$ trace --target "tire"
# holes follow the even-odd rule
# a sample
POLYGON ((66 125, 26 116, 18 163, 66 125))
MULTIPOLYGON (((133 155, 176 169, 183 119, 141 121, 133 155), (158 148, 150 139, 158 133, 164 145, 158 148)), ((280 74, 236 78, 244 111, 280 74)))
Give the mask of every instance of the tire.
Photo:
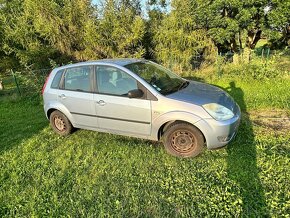
POLYGON ((169 126, 165 132, 163 136, 163 140, 164 146, 167 152, 172 155, 174 156, 181 157, 194 157, 198 155, 203 151, 204 147, 204 138, 202 134, 197 128, 192 125, 185 123, 180 122, 178 123, 174 123, 169 126))
POLYGON ((70 134, 72 132, 73 128, 72 124, 71 123, 68 119, 64 114, 57 110, 55 111, 53 111, 50 116, 50 124, 53 130, 57 133, 62 136, 66 136, 70 134))

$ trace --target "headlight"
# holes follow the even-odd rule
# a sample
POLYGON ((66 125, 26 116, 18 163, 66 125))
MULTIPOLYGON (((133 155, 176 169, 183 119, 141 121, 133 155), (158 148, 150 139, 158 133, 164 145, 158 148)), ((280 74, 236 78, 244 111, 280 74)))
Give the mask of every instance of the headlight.
POLYGON ((229 109, 221 105, 214 103, 211 103, 203 105, 203 108, 215 119, 220 121, 221 120, 227 120, 232 118, 233 116, 234 118, 234 113, 229 109))

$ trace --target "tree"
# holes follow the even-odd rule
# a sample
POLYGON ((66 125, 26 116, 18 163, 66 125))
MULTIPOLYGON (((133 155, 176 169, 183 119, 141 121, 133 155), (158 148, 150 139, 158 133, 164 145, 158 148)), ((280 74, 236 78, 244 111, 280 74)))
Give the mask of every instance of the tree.
POLYGON ((37 35, 35 34, 32 26, 24 12, 23 2, 19 0, 14 0, 10 1, 2 1, 0 11, 0 20, 2 27, 2 38, 1 49, 3 53, 5 53, 6 57, 13 57, 14 61, 19 62, 22 66, 31 64, 33 61, 37 61, 45 55, 49 53, 46 47, 37 35))
POLYGON ((26 0, 22 1, 18 0, 6 1, 2 4, 0 18, 3 30, 3 39, 2 48, 6 55, 16 57, 22 67, 27 66, 35 68, 42 68, 49 67, 51 59, 59 63, 65 63, 72 60, 79 61, 98 57, 98 53, 94 53, 95 49, 90 44, 94 45, 95 40, 98 36, 96 29, 96 11, 89 0, 26 0))
POLYGON ((289 11, 290 5, 290 0, 272 0, 266 9, 267 12, 266 23, 268 31, 267 30, 267 35, 274 45, 281 46, 285 46, 290 45, 290 9, 289 11))
POLYGON ((190 6, 191 4, 192 11, 190 12, 195 24, 195 29, 205 28, 207 31, 207 35, 212 38, 219 50, 223 52, 231 50, 232 51, 237 52, 245 46, 250 49, 254 49, 258 42, 265 33, 271 38, 276 38, 282 34, 281 40, 285 43, 289 38, 289 9, 290 5, 289 0, 246 0, 242 1, 238 0, 191 0, 190 6), (245 32, 246 37, 243 37, 245 32))
POLYGON ((213 44, 207 36, 205 28, 196 28, 196 26, 192 14, 192 6, 190 0, 180 1, 182 0, 176 0, 172 2, 172 12, 163 19, 160 27, 158 31, 155 35, 154 39, 156 46, 156 55, 157 59, 165 64, 169 65, 173 68, 177 68, 176 70, 186 69, 191 69, 197 56, 204 57, 206 53, 210 53, 209 51, 213 49, 213 44))
POLYGON ((24 0, 24 10, 33 26, 35 33, 48 42, 52 47, 60 52, 77 60, 84 60, 87 58, 85 54, 87 38, 88 36, 95 37, 90 35, 91 28, 96 28, 92 19, 93 13, 93 8, 90 0, 24 0))
POLYGON ((156 60, 157 59, 155 49, 156 51, 156 42, 154 41, 154 37, 159 34, 160 28, 162 24, 162 20, 163 20, 167 13, 167 9, 168 3, 164 0, 149 0, 147 3, 147 13, 148 19, 146 19, 146 32, 144 36, 143 45, 145 46, 145 50, 146 52, 144 56, 148 59, 156 60))
POLYGON ((144 47, 142 43, 145 32, 145 23, 141 16, 141 11, 140 2, 135 0, 122 0, 120 1, 108 0, 104 2, 103 11, 101 14, 98 22, 97 31, 100 35, 99 40, 98 38, 99 43, 103 48, 102 53, 102 57, 106 57, 110 58, 117 57, 136 57, 140 58, 144 55, 145 51, 144 47))
POLYGON ((243 47, 243 44, 252 49, 254 48, 261 37, 262 30, 264 26, 265 14, 264 10, 268 2, 267 0, 257 0, 259 1, 246 0, 242 1, 238 0, 192 0, 192 5, 194 5, 194 12, 193 16, 197 28, 202 27, 206 29, 209 36, 213 39, 219 50, 224 51, 229 50, 237 52, 243 47), (246 39, 242 39, 242 34, 245 30, 247 36, 246 39))
POLYGON ((14 57, 19 63, 18 65, 23 67, 44 68, 49 66, 50 58, 58 63, 67 62, 70 60, 76 61, 112 57, 141 57, 144 53, 144 48, 142 44, 145 31, 145 23, 141 16, 141 9, 139 0, 122 0, 118 1, 110 0, 105 1, 102 10, 92 5, 90 0, 14 0, 8 1, 0 0, 0 28, 1 32, 0 37, 0 45, 5 57, 14 57))

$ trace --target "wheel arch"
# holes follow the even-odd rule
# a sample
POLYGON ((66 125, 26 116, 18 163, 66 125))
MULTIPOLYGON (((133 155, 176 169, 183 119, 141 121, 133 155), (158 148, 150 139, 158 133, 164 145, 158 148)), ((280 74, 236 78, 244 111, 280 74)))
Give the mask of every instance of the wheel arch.
POLYGON ((50 116, 52 113, 53 112, 59 109, 54 108, 51 108, 47 111, 46 115, 49 120, 50 118, 50 116))
POLYGON ((72 115, 68 109, 63 105, 57 102, 53 102, 53 103, 45 105, 45 114, 48 119, 50 119, 51 113, 57 110, 58 111, 59 111, 65 115, 74 127, 75 121, 72 115))
POLYGON ((187 121, 181 120, 170 120, 172 121, 168 121, 161 125, 159 129, 158 130, 158 134, 157 136, 159 141, 161 139, 165 132, 168 128, 170 125, 178 123, 186 123, 193 126, 197 129, 199 130, 203 137, 205 143, 206 143, 206 139, 204 133, 199 129, 201 128, 199 128, 193 124, 187 121))

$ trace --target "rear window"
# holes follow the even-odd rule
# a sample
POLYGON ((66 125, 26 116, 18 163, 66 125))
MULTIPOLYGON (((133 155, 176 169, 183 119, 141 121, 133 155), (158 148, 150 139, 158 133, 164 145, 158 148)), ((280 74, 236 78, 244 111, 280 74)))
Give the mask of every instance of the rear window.
POLYGON ((90 79, 92 71, 92 66, 84 66, 80 67, 76 67, 67 69, 64 78, 64 89, 69 90, 75 91, 79 91, 90 92, 91 90, 91 84, 90 79))
POLYGON ((52 82, 51 87, 52 88, 58 89, 59 87, 60 82, 62 75, 62 74, 64 71, 65 70, 61 70, 57 72, 52 82))

